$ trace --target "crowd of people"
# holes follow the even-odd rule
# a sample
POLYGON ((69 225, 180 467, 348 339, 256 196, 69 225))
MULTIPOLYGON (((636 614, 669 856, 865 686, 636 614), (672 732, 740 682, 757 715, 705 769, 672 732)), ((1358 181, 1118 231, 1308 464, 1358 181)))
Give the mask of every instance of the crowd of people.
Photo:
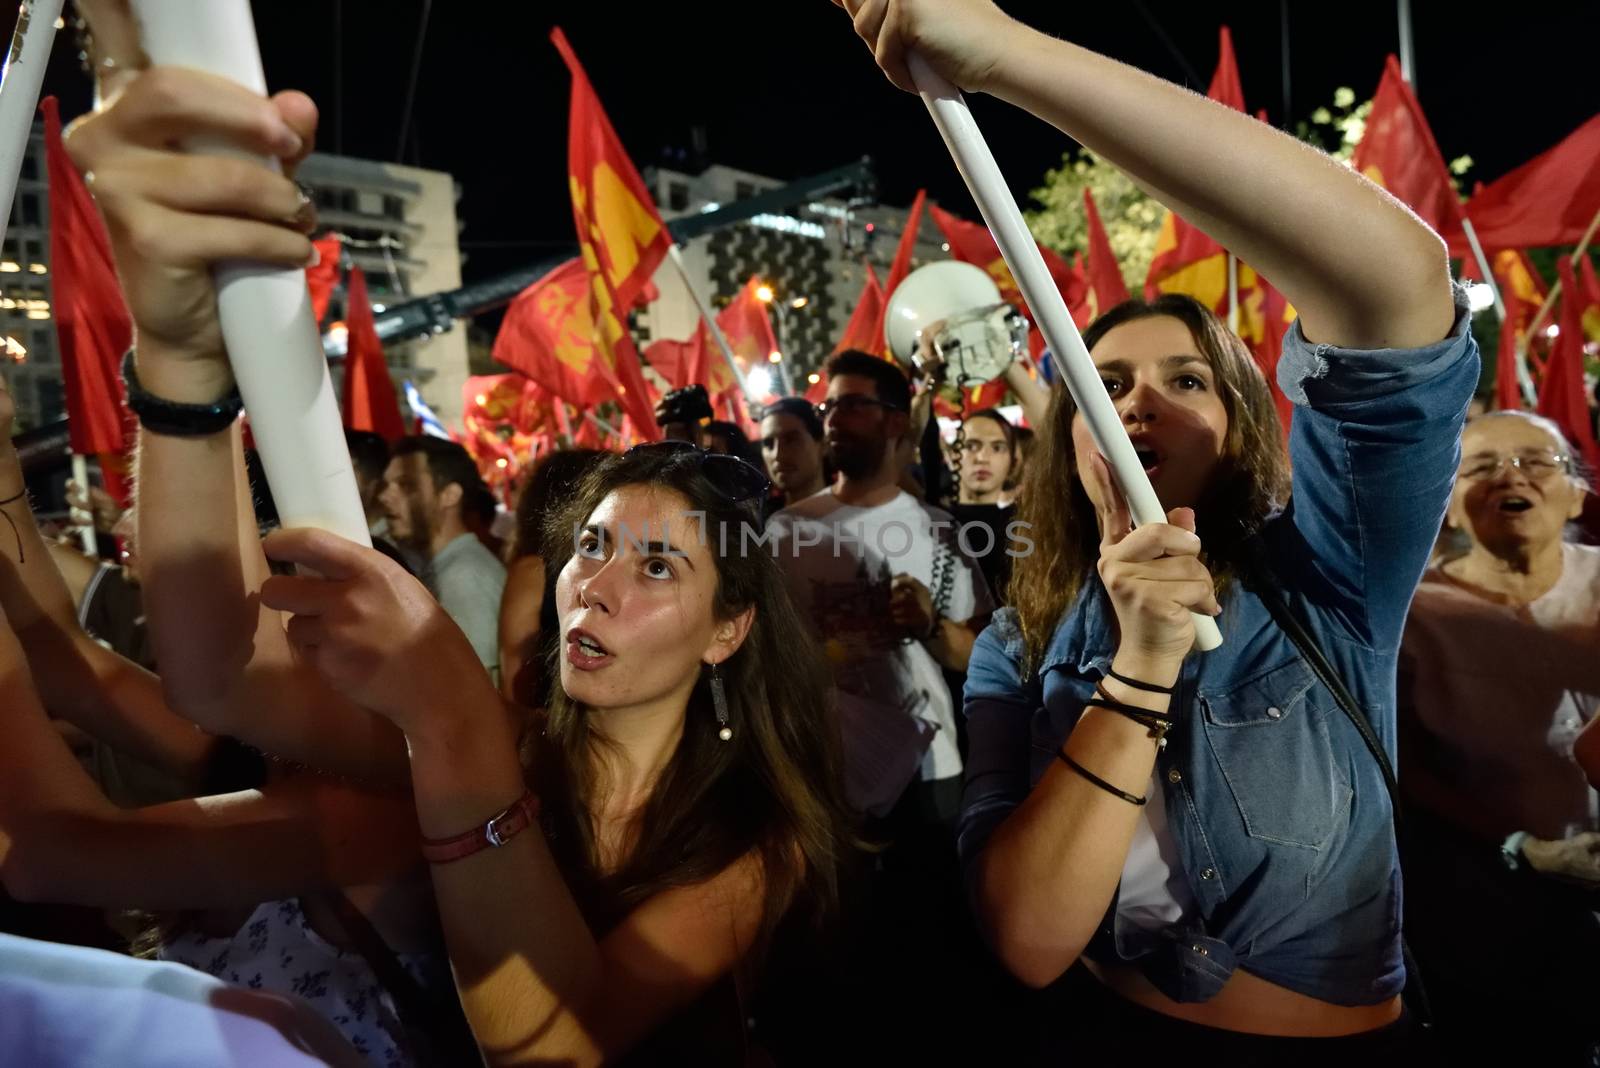
MULTIPOLYGON (((104 214, 137 338, 126 389, 141 423, 135 509, 96 509, 124 557, 96 562, 40 534, 0 393, 0 507, 16 536, 0 542, 0 1061, 44 1065, 1053 1063, 1184 1055, 1233 1064, 1418 1064, 1512 1043, 1534 1064, 1600 1064, 1600 562, 1587 473, 1554 423, 1514 411, 1467 417, 1481 371, 1468 311, 1437 235, 1377 186, 1264 124, 971 2, 937 5, 871 0, 846 6, 887 77, 906 89, 908 44, 957 85, 1022 107, 1107 158, 1276 282, 1298 311, 1276 374, 1295 411, 1286 434, 1266 379, 1242 341, 1197 300, 1174 295, 1107 308, 1083 338, 1167 516, 1140 528, 1066 389, 1008 370, 1024 418, 970 410, 948 440, 930 414, 940 363, 927 340, 914 373, 873 352, 833 354, 822 404, 786 396, 763 409, 755 441, 733 425, 664 415, 662 442, 547 454, 518 489, 510 537, 494 529, 495 502, 465 448, 440 438, 347 437, 373 547, 281 524, 242 432, 208 267, 220 259, 303 265, 313 225, 289 176, 236 158, 185 155, 172 146, 203 140, 277 158, 289 174, 315 140, 316 108, 296 92, 265 99, 211 76, 106 56, 106 106, 74 127, 68 143, 104 214), (1196 651, 1195 615, 1215 618, 1224 644, 1196 651)), ((112 5, 94 28, 101 49, 129 39, 112 5)))

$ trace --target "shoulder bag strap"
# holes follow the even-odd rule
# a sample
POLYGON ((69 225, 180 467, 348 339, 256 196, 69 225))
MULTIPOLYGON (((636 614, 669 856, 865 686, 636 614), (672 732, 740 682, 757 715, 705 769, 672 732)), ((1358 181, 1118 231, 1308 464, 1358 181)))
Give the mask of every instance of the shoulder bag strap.
MULTIPOLYGON (((1345 715, 1354 726, 1380 769, 1391 803, 1391 810, 1397 843, 1401 838, 1402 820, 1397 781, 1392 765, 1373 728, 1360 706, 1324 654, 1314 638, 1279 593, 1277 580, 1266 560, 1264 547, 1258 535, 1248 538, 1245 547, 1248 566, 1253 573, 1252 592, 1256 593, 1280 627, 1295 645, 1315 675, 1331 693, 1345 715)), ((1432 1030, 1434 1018, 1421 971, 1407 942, 1402 935, 1403 960, 1414 992, 1413 1007, 1419 1022, 1425 1030, 1432 1030)))

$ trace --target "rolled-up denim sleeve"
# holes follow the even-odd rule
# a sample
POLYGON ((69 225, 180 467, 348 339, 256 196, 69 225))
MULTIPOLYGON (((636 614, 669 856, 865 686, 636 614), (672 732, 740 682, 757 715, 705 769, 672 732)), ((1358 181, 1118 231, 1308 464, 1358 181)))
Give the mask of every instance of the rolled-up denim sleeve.
POLYGON ((1438 343, 1417 349, 1350 350, 1307 342, 1297 321, 1286 336, 1278 369, 1279 385, 1295 406, 1290 442, 1294 489, 1289 512, 1302 545, 1293 558, 1333 599, 1353 638, 1375 648, 1397 645, 1410 599, 1436 539, 1459 461, 1459 440, 1468 404, 1479 379, 1479 351, 1471 333, 1464 291, 1457 290, 1457 318, 1450 334, 1438 343))
POLYGON ((963 799, 958 824, 958 846, 963 867, 969 872, 996 827, 1025 799, 1031 787, 1029 775, 1031 723, 1038 706, 1036 691, 1022 682, 1022 642, 1010 609, 1001 609, 977 639, 970 658, 964 695, 964 710, 968 725, 968 749, 963 799))

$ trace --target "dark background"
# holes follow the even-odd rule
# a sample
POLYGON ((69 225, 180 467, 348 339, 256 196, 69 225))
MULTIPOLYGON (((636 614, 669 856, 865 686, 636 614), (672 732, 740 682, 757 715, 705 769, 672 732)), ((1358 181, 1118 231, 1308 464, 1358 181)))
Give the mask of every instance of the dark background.
MULTIPOLYGON (((882 200, 905 205, 918 186, 968 218, 977 215, 920 103, 882 80, 843 12, 825 0, 703 0, 693 3, 434 2, 422 49, 411 132, 401 157, 402 114, 425 4, 420 0, 256 0, 255 11, 270 84, 307 90, 323 106, 322 148, 365 158, 401 161, 452 172, 459 182, 468 281, 547 257, 574 242, 564 163, 569 79, 547 33, 562 24, 636 164, 685 167, 696 127, 704 129, 705 159, 781 178, 798 178, 871 154, 878 162, 882 200)), ((1593 3, 1536 2, 1460 5, 1414 0, 1417 92, 1447 160, 1467 153, 1476 162, 1466 181, 1490 181, 1562 138, 1600 105, 1594 48, 1600 17, 1593 3)), ((1017 1, 1003 6, 1026 21, 1203 92, 1217 60, 1217 26, 1227 23, 1233 32, 1248 107, 1286 124, 1280 0, 1116 0, 1089 6, 1053 0, 1017 1)), ((1369 99, 1398 37, 1394 0, 1300 3, 1289 2, 1290 120, 1304 120, 1342 85, 1369 99)), ((979 98, 973 107, 1015 192, 1023 199, 1071 143, 1056 131, 998 102, 979 98)), ((70 31, 59 35, 45 90, 60 95, 68 117, 88 108, 89 94, 70 31)), ((9 38, 12 10, 0 27, 9 38)))

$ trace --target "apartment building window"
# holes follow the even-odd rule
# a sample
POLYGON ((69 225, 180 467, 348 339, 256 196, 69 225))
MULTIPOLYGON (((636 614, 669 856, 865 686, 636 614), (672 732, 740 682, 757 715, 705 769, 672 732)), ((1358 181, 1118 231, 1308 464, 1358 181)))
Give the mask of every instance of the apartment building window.
POLYGON ((689 206, 689 190, 686 183, 674 181, 669 183, 668 190, 668 208, 672 211, 686 211, 689 206))

